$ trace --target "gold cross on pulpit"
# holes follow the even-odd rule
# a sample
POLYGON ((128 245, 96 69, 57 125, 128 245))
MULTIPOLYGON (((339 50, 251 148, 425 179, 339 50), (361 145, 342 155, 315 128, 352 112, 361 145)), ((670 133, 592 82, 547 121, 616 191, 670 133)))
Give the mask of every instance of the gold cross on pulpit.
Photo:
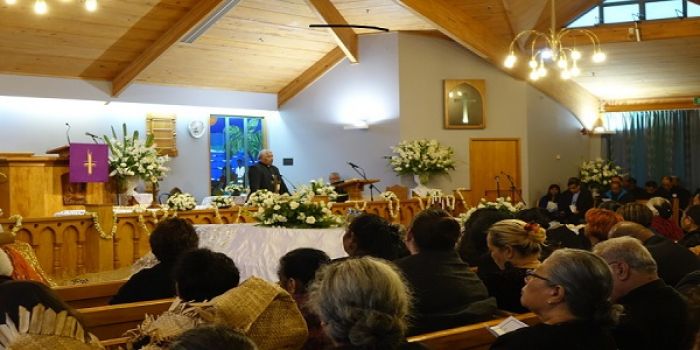
POLYGON ((84 161, 84 165, 87 169, 88 173, 88 175, 92 175, 93 171, 93 168, 96 167, 96 163, 93 161, 92 154, 92 153, 89 149, 87 152, 87 159, 85 163, 84 161))

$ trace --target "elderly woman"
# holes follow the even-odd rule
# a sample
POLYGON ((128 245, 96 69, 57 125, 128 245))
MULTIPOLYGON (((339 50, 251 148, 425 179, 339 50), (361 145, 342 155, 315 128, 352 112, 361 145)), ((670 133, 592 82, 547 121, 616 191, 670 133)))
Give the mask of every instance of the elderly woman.
POLYGON ((586 223, 584 231, 585 231, 585 235, 590 241, 592 246, 601 241, 607 240, 610 229, 616 224, 624 220, 622 215, 616 213, 606 209, 594 208, 587 211, 585 215, 585 219, 586 223))
POLYGON ((556 251, 536 269, 526 275, 526 284, 522 291, 521 303, 540 317, 541 323, 531 327, 522 328, 499 337, 490 349, 568 349, 575 345, 577 349, 617 349, 615 342, 608 329, 616 323, 621 311, 621 306, 612 304, 609 300, 613 289, 613 281, 610 269, 603 259, 587 251, 564 248, 556 251))
POLYGON ((308 305, 320 318, 322 326, 335 345, 334 349, 421 349, 421 345, 405 343, 405 336, 408 326, 408 319, 411 306, 410 292, 400 273, 390 264, 381 260, 369 257, 349 259, 325 266, 319 271, 311 288, 308 305))
POLYGON ((540 264, 539 258, 542 247, 546 237, 545 232, 538 224, 533 223, 529 224, 523 221, 515 219, 508 219, 496 223, 488 229, 487 243, 491 256, 500 270, 496 272, 478 270, 478 275, 487 287, 489 294, 497 299, 498 309, 519 313, 527 312, 526 308, 521 305, 520 297, 527 271, 537 268, 540 264))
POLYGON ((649 199, 646 205, 652 212, 654 216, 653 216, 650 227, 658 233, 674 241, 677 241, 683 238, 684 234, 683 230, 671 219, 673 212, 672 205, 666 198, 660 197, 654 197, 649 199))

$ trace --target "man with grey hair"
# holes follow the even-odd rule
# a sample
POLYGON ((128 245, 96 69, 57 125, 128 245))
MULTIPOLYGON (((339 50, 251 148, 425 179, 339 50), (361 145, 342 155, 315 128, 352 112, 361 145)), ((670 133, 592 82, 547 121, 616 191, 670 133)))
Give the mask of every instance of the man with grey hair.
POLYGON ((637 223, 628 221, 624 221, 618 223, 612 227, 608 235, 609 238, 613 238, 625 236, 633 237, 640 241, 643 245, 650 253, 657 265, 658 275, 667 284, 674 287, 684 276, 696 270, 700 269, 700 258, 684 247, 676 243, 665 237, 656 234, 649 229, 637 223))
POLYGON ((271 192, 278 193, 288 193, 288 190, 282 178, 278 168, 273 165, 273 152, 267 149, 262 149, 258 155, 258 162, 249 168, 248 175, 248 182, 251 194, 258 190, 265 189, 271 192))
POLYGON ((594 246, 593 252, 607 262, 612 272, 614 286, 610 301, 623 305, 624 313, 613 333, 619 349, 689 349, 692 333, 687 304, 681 295, 657 276, 657 265, 649 251, 643 246, 639 240, 631 237, 618 237, 601 242, 594 246))

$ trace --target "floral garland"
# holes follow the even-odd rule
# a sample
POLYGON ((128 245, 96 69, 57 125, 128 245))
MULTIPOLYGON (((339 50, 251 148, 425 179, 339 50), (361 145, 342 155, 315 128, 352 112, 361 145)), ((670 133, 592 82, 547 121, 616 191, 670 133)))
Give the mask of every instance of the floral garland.
POLYGON ((230 207, 235 204, 234 203, 233 198, 229 196, 216 196, 212 198, 211 206, 218 208, 226 208, 230 207))
POLYGON ((143 215, 139 214, 138 219, 138 221, 139 225, 144 232, 148 236, 150 236, 151 232, 148 228, 145 222, 145 217, 144 219, 143 215))
POLYGON ((456 206, 456 200, 455 196, 451 195, 448 195, 443 197, 445 204, 450 211, 454 211, 456 206))
POLYGON ((365 211, 367 207, 367 202, 363 200, 364 201, 353 201, 354 207, 356 210, 361 211, 365 211), (359 204, 362 203, 362 205, 360 208, 359 204))
POLYGON ((111 230, 109 234, 104 231, 99 222, 99 218, 97 212, 85 212, 86 215, 91 215, 92 219, 95 229, 98 233, 102 239, 113 239, 116 234, 117 230, 117 223, 118 219, 116 215, 113 215, 113 221, 111 230))
POLYGON ((476 210, 484 208, 493 208, 497 209, 501 211, 512 213, 516 213, 526 208, 525 204, 523 202, 519 202, 514 205, 510 203, 511 197, 498 197, 495 202, 488 202, 485 198, 481 198, 479 204, 475 207, 470 208, 467 212, 459 215, 459 219, 462 224, 466 223, 469 218, 476 210))
POLYGON ((219 211, 219 208, 217 204, 213 202, 212 201, 212 205, 211 205, 214 211, 216 220, 218 224, 224 224, 223 220, 219 211))
POLYGON ((13 236, 17 236, 16 235, 22 227, 22 219, 23 219, 21 215, 18 214, 16 215, 11 216, 7 219, 11 220, 15 219, 15 223, 10 231, 13 236))
POLYGON ((455 191, 459 197, 464 207, 467 208, 467 204, 465 199, 462 193, 463 190, 468 190, 465 188, 457 188, 455 191))
POLYGON ((384 200, 388 201, 388 208, 390 215, 392 218, 396 218, 400 212, 400 201, 398 197, 394 192, 390 191, 385 191, 380 194, 380 198, 384 199, 384 200), (396 204, 396 211, 394 211, 393 203, 395 202, 396 204))

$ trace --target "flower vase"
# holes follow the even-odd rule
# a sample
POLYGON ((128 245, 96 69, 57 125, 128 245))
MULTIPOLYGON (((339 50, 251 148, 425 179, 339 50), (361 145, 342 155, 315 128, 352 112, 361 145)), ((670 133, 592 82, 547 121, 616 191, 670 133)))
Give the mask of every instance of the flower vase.
POLYGON ((430 189, 426 186, 429 181, 430 175, 426 173, 423 173, 419 174, 414 174, 414 180, 417 185, 417 186, 412 189, 412 192, 421 197, 423 197, 427 196, 428 192, 430 189))
POLYGON ((125 177, 118 178, 118 196, 117 194, 118 205, 132 205, 134 201, 133 198, 137 193, 135 189, 138 186, 140 179, 138 176, 129 176, 125 177))

